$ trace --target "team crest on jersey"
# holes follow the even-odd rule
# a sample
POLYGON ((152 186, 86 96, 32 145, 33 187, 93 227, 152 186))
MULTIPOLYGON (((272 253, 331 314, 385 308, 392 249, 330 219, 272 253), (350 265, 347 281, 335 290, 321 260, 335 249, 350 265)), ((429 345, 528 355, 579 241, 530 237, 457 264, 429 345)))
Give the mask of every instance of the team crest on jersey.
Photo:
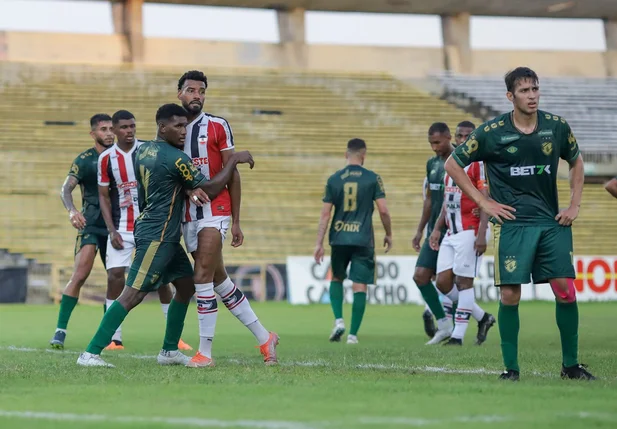
POLYGON ((199 126, 199 133, 198 142, 203 145, 207 144, 208 138, 208 123, 200 123, 199 126))
POLYGON ((515 146, 511 146, 505 150, 511 154, 513 154, 517 152, 518 150, 519 149, 515 146))
POLYGON ((504 264, 506 271, 508 271, 510 273, 514 272, 516 270, 517 266, 517 261, 513 258, 515 257, 507 257, 504 264))
POLYGON ((542 152, 547 156, 548 156, 552 153, 553 149, 553 143, 550 141, 542 143, 542 152))

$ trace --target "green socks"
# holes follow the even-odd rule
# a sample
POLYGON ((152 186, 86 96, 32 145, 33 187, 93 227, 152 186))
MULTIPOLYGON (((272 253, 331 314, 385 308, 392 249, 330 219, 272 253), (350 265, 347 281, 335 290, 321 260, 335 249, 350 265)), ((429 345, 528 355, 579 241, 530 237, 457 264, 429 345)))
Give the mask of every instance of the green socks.
POLYGON ((508 370, 520 371, 518 360, 518 336, 520 327, 520 323, 518 309, 519 305, 505 305, 500 302, 498 317, 498 322, 501 339, 501 346, 503 359, 505 367, 508 370))
POLYGON ((342 282, 336 281, 331 281, 329 290, 331 305, 335 320, 336 319, 343 319, 343 307, 344 293, 343 286, 342 282))
POLYGON ((63 294, 61 300, 59 313, 58 317, 57 328, 58 329, 66 330, 73 310, 78 302, 78 298, 69 296, 63 294))
POLYGON ((444 310, 440 301, 439 296, 435 287, 431 282, 426 285, 419 285, 418 287, 421 293, 423 298, 429 307, 431 311, 437 320, 442 319, 446 317, 444 310))
POLYGON ((98 329, 95 335, 88 346, 86 351, 93 354, 100 355, 101 351, 110 343, 113 335, 117 329, 122 323, 129 312, 121 305, 116 300, 106 311, 98 329))
POLYGON ((365 310, 366 306, 366 292, 355 292, 353 296, 352 312, 351 327, 349 334, 356 336, 361 324, 365 310))
POLYGON ((577 303, 576 301, 572 303, 564 303, 556 302, 556 321, 560 332, 562 348, 563 362, 563 366, 568 367, 573 366, 578 364, 578 338, 579 316, 577 303))
POLYGON ((178 350, 178 345, 183 329, 185 319, 189 304, 184 304, 172 299, 172 300, 169 306, 167 317, 166 329, 163 346, 163 350, 170 351, 178 350))

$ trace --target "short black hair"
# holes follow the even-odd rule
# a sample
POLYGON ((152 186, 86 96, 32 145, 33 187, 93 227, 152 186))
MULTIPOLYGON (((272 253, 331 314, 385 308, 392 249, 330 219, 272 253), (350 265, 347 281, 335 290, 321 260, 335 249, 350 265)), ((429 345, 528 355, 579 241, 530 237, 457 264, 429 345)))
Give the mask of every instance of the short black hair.
POLYGON ((204 82, 206 90, 208 86, 207 78, 203 72, 196 70, 192 70, 188 71, 181 76, 178 82, 178 92, 182 89, 186 80, 192 80, 204 82))
POLYGON ((509 71, 505 76, 505 84, 508 92, 514 92, 515 90, 516 84, 522 80, 530 79, 535 83, 539 83, 539 79, 537 74, 534 71, 527 67, 518 67, 513 70, 509 71))
POLYGON ((134 115, 130 112, 126 110, 120 110, 116 112, 115 112, 112 117, 112 125, 116 125, 118 124, 120 120, 126 120, 135 119, 134 115))
POLYGON ((476 128, 475 124, 470 121, 465 120, 465 121, 460 122, 457 126, 458 129, 458 127, 465 128, 469 128, 474 129, 476 128))
POLYGON ((362 150, 366 150, 367 146, 365 141, 361 139, 357 138, 350 139, 347 145, 347 150, 353 152, 357 152, 362 150))
POLYGON ((428 131, 429 136, 434 134, 437 133, 443 134, 450 133, 450 130, 447 124, 443 122, 434 122, 430 127, 428 131))
POLYGON ((93 115, 90 119, 90 125, 92 130, 93 130, 97 127, 100 122, 111 121, 112 121, 112 118, 107 114, 101 113, 100 113, 93 115))
POLYGON ((156 116, 156 122, 157 124, 163 121, 168 121, 174 116, 184 117, 188 117, 187 111, 181 106, 177 104, 172 103, 166 104, 161 106, 157 111, 156 116))

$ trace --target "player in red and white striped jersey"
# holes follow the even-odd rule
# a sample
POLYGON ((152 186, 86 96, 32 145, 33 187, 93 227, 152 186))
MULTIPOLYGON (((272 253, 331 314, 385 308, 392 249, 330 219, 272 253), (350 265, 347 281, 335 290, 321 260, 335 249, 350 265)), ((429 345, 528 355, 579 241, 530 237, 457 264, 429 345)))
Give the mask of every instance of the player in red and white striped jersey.
MULTIPOLYGON (((138 197, 137 182, 134 169, 134 161, 136 150, 141 143, 135 139, 136 126, 134 114, 122 109, 112 116, 112 128, 117 140, 115 144, 101 154, 98 160, 98 174, 99 198, 101 209, 109 234, 107 245, 106 267, 108 274, 108 283, 106 301, 106 308, 110 307, 114 300, 120 296, 125 284, 125 269, 130 266, 135 246, 134 233, 134 223, 140 213, 138 197)), ((159 297, 165 318, 173 295, 171 286, 168 284, 158 289, 159 297)), ((112 350, 123 349, 121 326, 113 336, 112 341, 106 350, 112 350)), ((181 340, 178 347, 183 350, 193 349, 181 340)))
MULTIPOLYGON (((222 247, 228 229, 232 221, 232 247, 241 247, 244 238, 240 226, 240 213, 241 191, 240 175, 236 169, 228 189, 224 189, 215 199, 201 207, 196 207, 187 200, 183 233, 186 246, 195 261, 194 276, 198 306, 198 314, 200 334, 200 344, 199 351, 192 359, 188 366, 198 367, 213 366, 211 351, 217 317, 215 292, 219 295, 225 305, 255 336, 266 364, 277 363, 276 348, 279 336, 265 329, 258 319, 242 291, 236 287, 228 276, 223 262, 222 247)), ((188 71, 178 81, 178 98, 189 113, 185 146, 185 151, 191 158, 194 165, 209 179, 214 178, 223 168, 234 151, 233 135, 229 124, 225 119, 202 112, 207 86, 207 77, 201 71, 188 71)))
MULTIPOLYGON (((476 304, 473 283, 478 271, 486 245, 489 232, 487 214, 481 211, 479 218, 474 212, 479 208, 472 200, 468 198, 454 182, 447 173, 444 177, 444 198, 443 209, 429 240, 432 248, 439 251, 437 263, 437 288, 458 305, 455 315, 455 328, 447 345, 461 345, 470 319, 472 315, 480 324, 476 344, 482 344, 486 339, 487 332, 495 323, 494 317, 483 310, 476 304), (447 224, 447 232, 440 245, 442 225, 447 224)), ((475 162, 465 168, 467 174, 478 190, 488 195, 483 163, 475 162)))

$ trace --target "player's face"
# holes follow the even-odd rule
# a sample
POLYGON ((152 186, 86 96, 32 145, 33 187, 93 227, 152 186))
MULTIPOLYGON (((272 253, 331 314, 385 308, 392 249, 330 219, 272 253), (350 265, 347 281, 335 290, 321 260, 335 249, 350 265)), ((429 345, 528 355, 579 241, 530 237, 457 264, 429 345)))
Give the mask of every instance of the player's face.
POLYGON ((187 118, 183 116, 179 117, 174 115, 167 123, 162 125, 160 131, 161 136, 169 143, 176 147, 180 149, 184 148, 185 139, 186 135, 186 127, 188 123, 187 118))
POLYGON ((186 80, 182 88, 178 94, 178 98, 181 102, 183 107, 189 112, 193 114, 199 114, 202 110, 205 98, 206 87, 204 82, 192 80, 186 80))
POLYGON ((111 147, 114 142, 115 136, 112 130, 112 121, 101 121, 96 125, 95 129, 90 132, 91 137, 95 140, 96 143, 105 147, 111 147))
POLYGON ((127 120, 121 120, 113 127, 113 131, 117 138, 118 142, 124 143, 131 144, 135 142, 135 136, 136 128, 135 119, 131 119, 127 120))
POLYGON ((507 95, 508 99, 513 103, 515 109, 525 114, 530 115, 537 112, 540 98, 540 91, 538 82, 531 79, 523 79, 516 83, 514 93, 508 92, 507 95))
POLYGON ((455 136, 455 141, 457 146, 462 144, 468 139, 469 135, 473 132, 473 128, 467 127, 457 127, 456 133, 455 136))
POLYGON ((450 133, 435 133, 429 136, 429 141, 431 148, 437 156, 443 157, 449 154, 451 146, 451 137, 450 133))

